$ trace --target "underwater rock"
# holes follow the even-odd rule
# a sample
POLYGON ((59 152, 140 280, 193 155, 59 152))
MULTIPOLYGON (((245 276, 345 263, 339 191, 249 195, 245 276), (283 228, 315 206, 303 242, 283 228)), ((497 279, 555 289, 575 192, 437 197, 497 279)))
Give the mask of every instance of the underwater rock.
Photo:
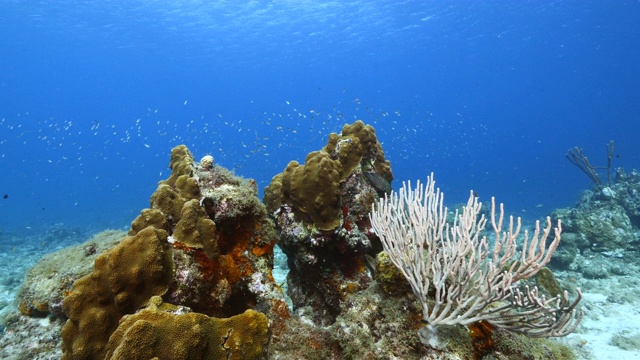
MULTIPOLYGON (((442 335, 450 343, 443 352, 422 346, 416 330, 422 326, 419 307, 406 280, 385 256, 377 239, 369 230, 368 213, 379 192, 363 174, 364 169, 372 170, 371 164, 356 164, 349 175, 340 183, 340 226, 330 231, 319 230, 308 215, 283 203, 275 213, 280 232, 280 243, 288 257, 286 261, 291 269, 288 280, 296 311, 290 313, 281 290, 272 277, 274 244, 278 238, 274 224, 258 200, 255 183, 237 177, 217 165, 202 167, 195 163, 188 149, 178 146, 172 154, 172 167, 181 173, 160 183, 151 203, 132 224, 128 235, 114 247, 97 257, 93 272, 77 281, 64 302, 65 315, 69 317, 62 331, 63 359, 122 358, 190 359, 195 358, 264 359, 372 359, 473 358, 476 350, 466 327, 456 325, 442 335)), ((33 354, 42 359, 60 358, 60 351, 50 346, 60 343, 61 318, 43 319, 16 315, 6 326, 5 334, 0 340, 0 358, 19 342, 24 348, 21 354, 33 354), (30 334, 46 336, 37 352, 28 350, 30 334)), ((529 358, 528 354, 551 359, 570 359, 567 348, 551 342, 527 339, 495 331, 492 346, 482 354, 494 358, 529 358)), ((82 250, 91 255, 97 249, 88 245, 82 250)))
POLYGON ((618 169, 615 183, 610 186, 597 186, 583 194, 575 208, 558 209, 552 215, 553 219, 561 219, 563 228, 563 241, 560 248, 575 248, 581 251, 589 250, 604 252, 622 250, 634 250, 640 245, 640 175, 634 169, 628 176, 623 169, 618 169))
POLYGON ((377 255, 375 273, 374 278, 385 293, 392 295, 411 294, 412 290, 409 283, 406 278, 399 269, 395 266, 386 252, 382 251, 377 255))
POLYGON ((7 318, 0 336, 0 359, 9 359, 24 360, 28 359, 47 360, 59 360, 62 355, 60 330, 64 324, 65 320, 58 317, 45 319, 34 317, 22 316, 15 314, 7 318))
POLYGON ((125 235, 123 231, 107 230, 94 235, 91 239, 79 245, 74 246, 46 255, 28 270, 17 297, 20 311, 23 315, 41 317, 51 314, 55 317, 65 317, 62 308, 62 300, 71 290, 74 281, 90 273, 95 259, 103 252, 117 245, 125 235))
POLYGON ((637 170, 633 169, 630 173, 626 173, 623 168, 618 168, 616 172, 615 185, 611 188, 616 194, 616 200, 624 209, 631 222, 636 229, 640 228, 640 174, 637 170))
POLYGON ((276 306, 285 298, 271 276, 273 249, 277 239, 274 222, 268 217, 264 206, 257 197, 256 182, 238 177, 206 157, 198 164, 189 150, 182 144, 172 150, 170 167, 174 170, 168 179, 160 182, 158 188, 151 197, 151 209, 145 209, 132 224, 129 234, 135 234, 138 228, 145 226, 156 226, 163 229, 167 223, 176 273, 163 299, 170 303, 187 306, 198 312, 213 316, 224 317, 239 314, 248 309, 258 309, 268 312, 272 306, 276 306))
POLYGON ((295 161, 290 162, 282 173, 275 176, 270 185, 265 188, 264 200, 268 211, 272 213, 282 206, 288 205, 297 213, 302 213, 311 218, 306 220, 322 231, 330 231, 340 226, 342 218, 342 209, 341 186, 350 175, 358 168, 360 173, 364 172, 373 173, 390 183, 393 178, 389 161, 385 159, 381 146, 376 137, 373 127, 366 125, 361 121, 356 121, 354 124, 345 124, 340 135, 331 133, 327 144, 322 150, 309 153, 303 166, 295 161))
POLYGON ((134 314, 123 317, 118 328, 109 339, 105 359, 148 359, 171 360, 210 359, 267 359, 270 336, 270 328, 268 319, 263 313, 248 309, 244 313, 223 319, 212 318, 200 313, 185 312, 183 308, 165 304, 159 297, 153 297, 146 308, 134 314))
MULTIPOLYGON (((259 325, 260 329, 269 329, 269 323, 281 326, 284 319, 290 317, 282 292, 271 275, 273 251, 277 238, 274 224, 258 199, 255 182, 236 177, 227 170, 206 161, 203 166, 196 164, 190 151, 183 145, 172 149, 170 166, 173 172, 168 179, 160 182, 150 201, 151 209, 144 209, 132 223, 129 235, 117 246, 97 258, 94 272, 76 281, 70 294, 64 299, 64 311, 69 319, 62 331, 64 359, 104 358, 107 342, 114 333, 125 337, 113 353, 132 354, 137 350, 127 345, 132 339, 126 337, 134 331, 120 328, 135 311, 148 304, 152 296, 160 296, 166 304, 188 307, 195 313, 181 319, 190 319, 202 327, 211 326, 208 316, 240 318, 251 316, 253 324, 259 319, 268 326, 259 325), (95 321, 99 321, 101 326, 95 326, 95 321), (271 316, 269 322, 264 314, 271 316)), ((244 358, 238 354, 245 352, 246 358, 264 358, 271 331, 265 331, 262 340, 254 339, 255 333, 250 331, 235 333, 228 346, 231 358, 244 358), (261 345, 260 351, 250 352, 247 345, 261 345)), ((196 348, 185 348, 181 354, 198 353, 196 348)), ((203 344, 193 341, 184 345, 197 347, 203 344)), ((150 331, 159 324, 143 328, 150 331)), ((173 321, 164 321, 160 329, 173 321)), ((176 331, 181 320, 175 319, 176 331)), ((159 339, 144 337, 146 342, 159 339)))
POLYGON ((268 211, 274 214, 280 233, 278 244, 289 259, 288 293, 292 300, 295 308, 311 307, 313 320, 320 324, 331 324, 342 310, 341 305, 349 295, 367 288, 373 279, 366 266, 366 256, 375 256, 382 248, 376 236, 371 233, 368 215, 374 202, 379 198, 379 191, 363 173, 374 173, 388 183, 393 179, 389 161, 385 160, 383 151, 372 127, 358 121, 344 126, 340 135, 332 133, 326 146, 322 150, 309 153, 304 166, 292 161, 282 174, 276 175, 265 191, 264 200, 268 211))

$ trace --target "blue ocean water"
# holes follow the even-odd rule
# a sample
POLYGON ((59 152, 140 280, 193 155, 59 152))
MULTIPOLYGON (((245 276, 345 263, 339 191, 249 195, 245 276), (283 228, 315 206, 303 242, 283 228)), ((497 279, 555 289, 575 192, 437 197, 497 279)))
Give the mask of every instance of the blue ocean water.
POLYGON ((0 196, 0 231, 22 234, 60 226, 90 230, 126 227, 145 206, 158 181, 168 176, 169 152, 174 145, 186 144, 198 159, 210 153, 217 163, 258 182, 260 190, 292 160, 303 162, 307 153, 323 147, 329 134, 358 119, 374 126, 395 174, 394 189, 404 180, 424 179, 432 170, 450 205, 466 200, 471 188, 486 199, 495 195, 511 213, 533 219, 574 204, 580 192, 591 187, 591 181, 564 158, 569 147, 581 146, 595 165, 606 164, 606 143, 615 139, 614 167, 640 168, 640 1, 313 1, 170 1, 136 0, 92 1, 74 0, 38 1, 0 0, 0 196))

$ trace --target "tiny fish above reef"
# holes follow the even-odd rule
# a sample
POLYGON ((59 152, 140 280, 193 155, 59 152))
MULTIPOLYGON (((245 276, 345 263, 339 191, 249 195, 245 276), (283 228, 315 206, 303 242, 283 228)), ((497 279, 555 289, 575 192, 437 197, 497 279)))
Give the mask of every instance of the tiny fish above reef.
POLYGON ((3 196, 3 199, 8 199, 9 197, 9 195, 5 193, 3 196))

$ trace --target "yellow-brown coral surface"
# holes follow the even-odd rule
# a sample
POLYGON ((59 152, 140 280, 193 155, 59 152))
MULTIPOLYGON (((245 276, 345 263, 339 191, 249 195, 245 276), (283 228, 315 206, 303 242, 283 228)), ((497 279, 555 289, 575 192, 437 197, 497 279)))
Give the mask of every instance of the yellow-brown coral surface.
POLYGON ((69 318, 62 331, 63 343, 63 359, 90 359, 103 358, 105 345, 123 315, 133 313, 137 309, 145 305, 151 296, 165 294, 173 273, 173 264, 169 245, 166 240, 167 236, 165 231, 147 227, 134 236, 126 238, 117 246, 101 255, 96 259, 93 272, 77 280, 70 295, 65 298, 63 304, 64 310, 69 318))
POLYGON ((392 181, 392 175, 389 161, 385 159, 381 146, 376 137, 374 128, 359 120, 352 124, 345 124, 340 135, 333 133, 329 136, 328 144, 321 150, 309 153, 303 165, 295 161, 291 161, 282 173, 275 176, 270 184, 265 190, 264 201, 268 211, 273 212, 286 203, 296 210, 308 214, 319 230, 331 230, 341 225, 341 192, 340 185, 354 170, 360 164, 364 171, 374 171, 388 182, 392 181))
MULTIPOLYGON (((69 319, 62 331, 64 359, 104 359, 106 353, 118 359, 149 359, 153 357, 171 359, 229 358, 248 359, 263 357, 270 337, 270 324, 265 315, 252 309, 270 313, 272 306, 280 310, 284 302, 281 290, 276 285, 271 274, 273 248, 277 239, 273 223, 258 199, 255 182, 236 177, 227 170, 212 163, 205 167, 196 164, 189 150, 182 144, 172 150, 170 166, 173 172, 168 179, 160 182, 150 201, 151 209, 146 209, 132 222, 129 234, 120 244, 96 258, 94 272, 75 282, 73 289, 64 301, 64 311, 69 319), (135 313, 147 305, 153 296, 161 296, 167 304, 181 306, 190 314, 176 315, 150 309, 135 313), (107 346, 110 337, 118 337, 107 346), (209 316, 218 316, 226 319, 216 319, 209 316)), ((279 312, 272 312, 273 321, 277 321, 279 312)))
POLYGON ((118 328, 111 337, 108 344, 105 359, 150 359, 167 360, 218 359, 241 360, 266 358, 270 336, 269 320, 264 314, 253 310, 247 310, 243 313, 229 318, 219 319, 196 313, 177 314, 161 310, 163 304, 160 298, 156 297, 150 301, 150 305, 145 309, 122 319, 118 328))

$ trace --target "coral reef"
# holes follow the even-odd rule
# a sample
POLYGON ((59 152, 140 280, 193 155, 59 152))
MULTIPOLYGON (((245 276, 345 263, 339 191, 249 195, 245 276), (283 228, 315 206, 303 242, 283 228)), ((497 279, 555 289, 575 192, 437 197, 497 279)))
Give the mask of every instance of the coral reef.
MULTIPOLYGON (((82 266, 65 277, 51 279, 52 286, 26 285, 21 299, 27 310, 8 319, 0 355, 10 353, 9 349, 22 338, 23 353, 38 359, 142 358, 173 359, 394 359, 446 358, 457 359, 496 358, 549 359, 571 359, 568 349, 552 342, 532 340, 489 329, 454 326, 442 335, 448 343, 446 350, 433 350, 422 345, 416 331, 421 325, 420 308, 405 278, 382 251, 378 238, 370 231, 368 214, 377 198, 390 190, 391 170, 372 128, 360 122, 344 126, 341 134, 331 134, 326 147, 310 157, 306 165, 297 165, 276 177, 265 194, 266 207, 258 200, 256 183, 238 177, 216 164, 209 154, 198 163, 184 145, 171 150, 171 175, 160 183, 150 199, 150 208, 142 210, 123 239, 114 240, 109 250, 90 242, 72 252, 82 266), (288 265, 287 287, 295 310, 289 310, 283 292, 272 275, 276 240, 285 254, 275 260, 288 265), (43 346, 36 351, 25 346, 24 334, 40 334, 43 346), (61 313, 51 305, 67 292, 61 313), (35 312, 44 301, 48 304, 43 314, 35 312), (79 278, 71 290, 69 281, 79 278), (90 262, 95 259, 94 270, 90 272, 90 262), (44 320, 35 315, 48 315, 44 320)), ((32 284, 57 266, 50 260, 33 273, 32 284)), ((553 278, 550 274, 541 281, 553 288, 553 278)))
POLYGON ((94 271, 75 282, 72 291, 63 301, 63 310, 69 318, 62 330, 63 346, 63 359, 88 359, 104 357, 104 346, 112 333, 118 326, 118 322, 123 315, 132 313, 145 304, 151 296, 164 294, 173 275, 173 263, 165 231, 147 227, 135 235, 124 239, 115 247, 99 256, 94 262, 94 271))
MULTIPOLYGON (((161 181, 150 199, 151 209, 144 209, 132 223, 129 235, 119 245, 96 258, 94 272, 76 281, 70 294, 64 299, 64 310, 69 319, 62 331, 64 359, 81 359, 105 356, 106 343, 113 334, 130 333, 135 330, 121 330, 120 326, 129 323, 126 316, 136 313, 131 319, 140 319, 136 310, 148 304, 152 296, 160 296, 169 304, 187 307, 196 312, 174 321, 182 326, 198 325, 204 329, 219 326, 227 337, 231 325, 246 330, 235 332, 227 346, 235 353, 234 346, 242 348, 247 358, 262 358, 266 350, 250 352, 246 345, 259 340, 242 337, 257 335, 241 319, 246 318, 255 323, 259 317, 267 326, 259 325, 262 330, 269 328, 265 315, 252 310, 262 311, 271 316, 271 321, 276 324, 289 316, 282 293, 275 283, 271 274, 273 249, 277 238, 273 223, 258 199, 255 182, 238 178, 225 169, 213 164, 213 157, 208 158, 198 166, 186 146, 178 146, 172 150, 170 166, 172 173, 168 179, 161 181), (224 319, 213 319, 208 316, 231 317, 227 324, 224 319), (99 320, 104 326, 97 327, 92 324, 99 320)), ((125 338, 116 353, 132 354, 127 346, 133 340, 125 338)), ((166 320, 166 315, 157 315, 164 318, 153 328, 161 329, 173 320, 166 320)), ((270 332, 263 332, 260 350, 268 344, 270 332)), ((196 349, 185 348, 180 354, 195 354, 196 349)), ((203 345, 194 341, 183 345, 196 347, 203 345)), ((214 348, 209 356, 217 357, 214 348)), ((156 341, 149 337, 143 341, 156 341)), ((242 357, 226 354, 234 358, 242 357)))
POLYGON ((194 310, 213 316, 229 316, 239 314, 250 308, 268 311, 277 297, 282 299, 271 275, 273 247, 277 238, 273 222, 268 218, 264 207, 257 197, 257 188, 254 181, 238 178, 227 170, 214 164, 213 156, 205 156, 200 164, 196 164, 190 151, 183 145, 172 149, 170 167, 173 171, 168 179, 160 182, 158 188, 151 197, 151 209, 146 209, 134 220, 129 235, 135 234, 141 228, 152 226, 169 231, 176 273, 164 298, 168 302, 188 306, 194 310))
POLYGON ((307 221, 312 224, 320 230, 329 231, 341 225, 342 216, 342 185, 358 166, 362 167, 361 172, 374 173, 387 182, 391 182, 392 176, 389 160, 385 160, 381 145, 377 140, 373 127, 366 125, 361 121, 357 121, 353 124, 344 126, 340 135, 334 133, 330 134, 327 145, 321 150, 308 153, 304 166, 295 161, 290 162, 282 173, 275 176, 270 184, 265 190, 264 201, 269 212, 273 212, 284 205, 289 205, 296 212, 304 213, 310 217, 307 221))
MULTIPOLYGON (((274 358, 287 360, 302 359, 416 359, 462 359, 466 360, 487 359, 525 359, 570 360, 576 358, 570 349, 554 340, 532 339, 502 330, 490 330, 473 337, 474 328, 457 325, 449 327, 442 332, 442 340, 447 344, 444 350, 436 350, 422 345, 417 332, 421 325, 420 307, 413 296, 406 280, 395 294, 388 293, 375 282, 365 290, 351 295, 345 300, 344 309, 336 318, 335 322, 328 327, 316 326, 306 318, 296 316, 288 321, 288 329, 295 329, 272 341, 270 355, 274 358), (404 286, 407 291, 399 291, 404 286)), ((392 270, 399 273, 384 275, 392 277, 402 276, 398 269, 392 270)))
POLYGON ((94 235, 91 239, 79 245, 74 246, 46 255, 35 264, 27 273, 17 298, 20 312, 26 316, 44 317, 50 314, 56 317, 65 317, 62 308, 62 300, 71 290, 74 281, 90 273, 94 261, 102 252, 113 247, 118 244, 125 234, 121 231, 107 230, 94 235))
POLYGON ((14 313, 6 319, 5 328, 0 334, 0 359, 23 360, 58 360, 62 357, 61 338, 61 329, 66 319, 54 317, 45 318, 24 316, 18 313, 14 313))
POLYGON ((382 289, 385 292, 392 295, 397 295, 412 292, 411 287, 404 276, 393 263, 386 252, 382 251, 377 255, 375 271, 375 278, 378 284, 382 289))
POLYGON ((123 317, 118 328, 109 339, 105 359, 142 359, 175 360, 204 359, 262 359, 267 357, 270 334, 269 322, 264 314, 248 309, 242 314, 223 319, 212 318, 198 313, 184 313, 184 308, 173 306, 165 306, 159 297, 153 297, 146 308, 134 314, 123 317))
POLYGON ((634 169, 628 174, 620 167, 616 172, 615 183, 610 186, 596 186, 592 189, 584 192, 576 206, 572 208, 559 209, 553 212, 552 217, 562 219, 563 233, 563 240, 557 253, 551 264, 559 268, 579 270, 586 277, 595 279, 600 278, 605 278, 612 274, 622 274, 625 270, 615 262, 609 261, 602 257, 594 254, 601 254, 609 258, 618 258, 627 257, 629 252, 635 251, 640 245, 640 201, 640 174, 634 169))
POLYGON ((381 183, 387 182, 386 188, 390 188, 392 175, 389 161, 385 160, 382 148, 376 137, 374 129, 360 121, 343 126, 341 134, 332 133, 326 146, 322 150, 309 153, 304 166, 292 161, 281 174, 275 176, 265 191, 264 200, 268 211, 274 213, 280 234, 278 245, 287 254, 290 271, 288 277, 288 293, 292 300, 295 308, 311 307, 313 320, 321 324, 332 324, 347 296, 368 287, 372 279, 367 269, 367 256, 374 256, 381 249, 376 237, 371 233, 367 215, 373 203, 378 199, 381 183), (369 179, 375 179, 375 187, 369 179))

